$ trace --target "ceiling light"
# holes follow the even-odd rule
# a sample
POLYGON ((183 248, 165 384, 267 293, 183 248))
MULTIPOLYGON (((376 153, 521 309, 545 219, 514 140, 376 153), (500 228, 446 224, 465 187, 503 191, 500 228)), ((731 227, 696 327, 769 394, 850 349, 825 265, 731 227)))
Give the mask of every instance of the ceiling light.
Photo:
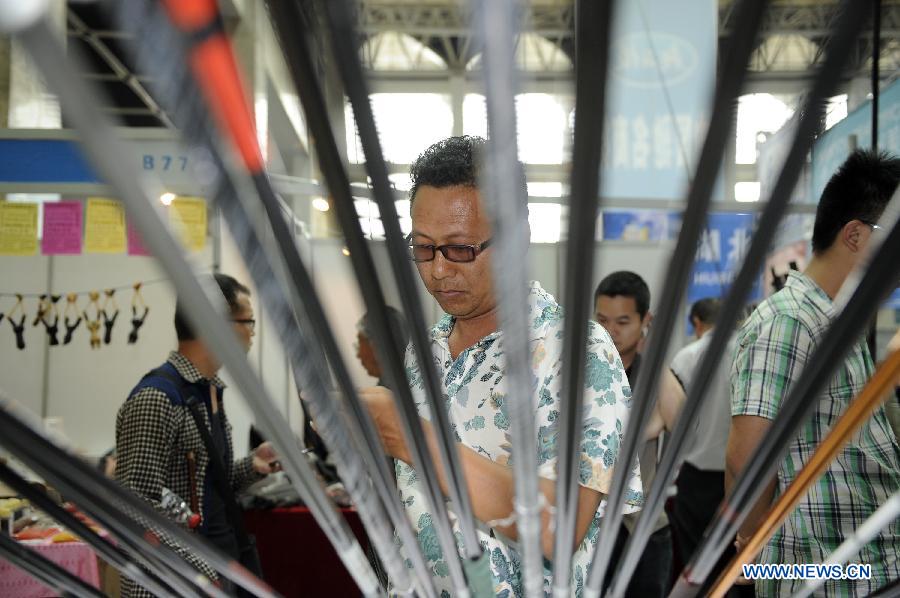
POLYGON ((330 207, 329 202, 325 199, 321 197, 317 197, 312 200, 312 207, 321 212, 325 212, 329 211, 330 207))
POLYGON ((170 192, 166 192, 161 194, 159 198, 162 204, 167 206, 171 205, 176 198, 175 194, 170 192))

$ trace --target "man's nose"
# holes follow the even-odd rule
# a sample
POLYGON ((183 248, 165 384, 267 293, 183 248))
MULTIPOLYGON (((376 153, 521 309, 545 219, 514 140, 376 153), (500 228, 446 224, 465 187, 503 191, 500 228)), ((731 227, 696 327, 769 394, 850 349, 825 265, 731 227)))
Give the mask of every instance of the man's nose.
POLYGON ((434 260, 432 262, 431 273, 433 278, 439 280, 448 277, 451 273, 452 267, 453 267, 452 263, 447 260, 440 251, 436 251, 434 260))

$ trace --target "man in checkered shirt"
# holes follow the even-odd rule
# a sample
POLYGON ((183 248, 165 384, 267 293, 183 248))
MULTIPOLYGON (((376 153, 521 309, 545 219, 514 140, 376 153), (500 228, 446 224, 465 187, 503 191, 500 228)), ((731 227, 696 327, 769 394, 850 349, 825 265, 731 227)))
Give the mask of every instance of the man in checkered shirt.
MULTIPOLYGON (((859 262, 871 238, 884 232, 876 224, 900 181, 900 160, 862 149, 853 153, 828 183, 819 201, 812 239, 813 257, 803 273, 791 272, 783 289, 761 304, 740 330, 731 375, 732 397, 732 420, 726 459, 726 495, 776 417, 792 383, 797 380, 835 316, 833 300, 850 272, 859 262)), ((758 556, 758 563, 821 563, 900 487, 900 447, 882 405, 839 454, 822 477, 812 487, 758 556)), ((758 527, 775 498, 786 489, 873 373, 873 362, 863 338, 859 339, 820 397, 811 419, 806 421, 779 466, 776 479, 771 480, 739 532, 736 543, 741 547, 758 527)), ((866 596, 900 575, 900 519, 885 528, 848 562, 871 564, 872 576, 869 580, 829 580, 821 590, 825 596, 866 596)), ((802 580, 756 580, 757 596, 788 596, 799 590, 802 580)))
MULTIPOLYGON (((269 443, 265 443, 244 459, 233 460, 231 428, 226 417, 223 400, 225 385, 216 375, 221 365, 188 325, 180 299, 176 306, 175 319, 178 347, 160 369, 168 378, 152 373, 142 379, 119 410, 116 423, 117 480, 157 507, 164 487, 190 503, 202 520, 197 530, 225 553, 237 559, 240 552, 236 535, 227 515, 226 500, 218 490, 206 447, 186 402, 189 392, 202 401, 201 413, 217 451, 226 467, 230 486, 236 492, 277 468, 276 454, 269 443)), ((247 351, 251 346, 255 323, 249 290, 230 276, 216 273, 215 279, 228 305, 235 332, 247 351)), ((174 547, 182 556, 213 580, 217 575, 208 565, 184 549, 174 547)), ((123 579, 123 596, 149 596, 148 592, 128 579, 123 579)))

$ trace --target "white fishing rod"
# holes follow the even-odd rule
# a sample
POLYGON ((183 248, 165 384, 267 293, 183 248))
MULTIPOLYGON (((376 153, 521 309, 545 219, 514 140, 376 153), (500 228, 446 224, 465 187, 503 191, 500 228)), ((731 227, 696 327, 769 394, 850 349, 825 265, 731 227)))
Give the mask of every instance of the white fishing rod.
POLYGON ((484 199, 491 218, 495 242, 491 258, 505 361, 507 386, 506 401, 510 423, 515 494, 514 513, 519 545, 523 556, 522 576, 525 594, 529 598, 543 596, 543 564, 541 512, 546 505, 539 488, 534 409, 536 405, 528 337, 527 306, 528 284, 526 254, 528 245, 527 196, 521 184, 524 174, 518 161, 515 97, 518 86, 515 58, 515 43, 522 6, 515 0, 476 0, 472 16, 472 26, 483 43, 482 59, 489 135, 482 172, 484 199))

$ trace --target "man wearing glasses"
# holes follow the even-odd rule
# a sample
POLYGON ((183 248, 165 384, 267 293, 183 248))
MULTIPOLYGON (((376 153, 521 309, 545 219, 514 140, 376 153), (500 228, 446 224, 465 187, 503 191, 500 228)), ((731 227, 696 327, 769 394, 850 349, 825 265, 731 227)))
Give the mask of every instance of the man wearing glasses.
MULTIPOLYGON (((515 546, 517 531, 512 513, 514 491, 508 408, 513 400, 531 400, 536 414, 539 485, 546 505, 542 513, 542 546, 546 557, 552 560, 553 536, 551 525, 556 471, 563 326, 562 309, 536 281, 521 290, 528 295, 529 342, 535 392, 529 397, 511 397, 507 393, 503 338, 498 321, 498 298, 494 290, 491 260, 492 228, 477 185, 479 160, 485 141, 476 137, 452 137, 429 147, 412 166, 410 258, 415 262, 423 284, 446 313, 431 330, 431 348, 443 388, 475 514, 480 523, 479 538, 489 557, 496 596, 522 595, 520 555, 515 546)), ((589 327, 582 446, 572 579, 580 594, 596 544, 602 497, 608 492, 629 407, 630 390, 621 362, 609 335, 594 322, 584 322, 589 327)), ((446 557, 441 552, 423 494, 400 428, 391 393, 382 387, 362 390, 388 453, 397 460, 397 486, 440 593, 451 595, 446 557)), ((429 443, 433 438, 420 370, 412 350, 407 352, 406 370, 429 443)), ((635 466, 626 499, 625 513, 637 511, 642 500, 640 476, 635 466)), ((551 570, 544 568, 544 592, 551 592, 551 570)), ((447 493, 446 479, 439 463, 433 464, 447 493)))
MULTIPOLYGON (((174 323, 178 341, 177 350, 170 353, 166 363, 144 376, 119 410, 116 422, 117 480, 159 508, 164 490, 170 491, 188 503, 192 512, 200 516, 195 529, 228 555, 252 567, 254 548, 247 543, 233 495, 244 487, 279 468, 275 452, 267 441, 243 459, 233 460, 231 428, 226 417, 223 400, 225 385, 217 375, 221 365, 188 325, 180 299, 176 305, 174 323)), ((244 348, 249 351, 254 334, 255 320, 248 289, 230 276, 216 273, 215 279, 228 306, 234 331, 244 348)), ((123 596, 150 596, 144 589, 123 577, 123 596)), ((216 578, 215 572, 193 555, 179 550, 186 559, 212 579, 216 578)))

